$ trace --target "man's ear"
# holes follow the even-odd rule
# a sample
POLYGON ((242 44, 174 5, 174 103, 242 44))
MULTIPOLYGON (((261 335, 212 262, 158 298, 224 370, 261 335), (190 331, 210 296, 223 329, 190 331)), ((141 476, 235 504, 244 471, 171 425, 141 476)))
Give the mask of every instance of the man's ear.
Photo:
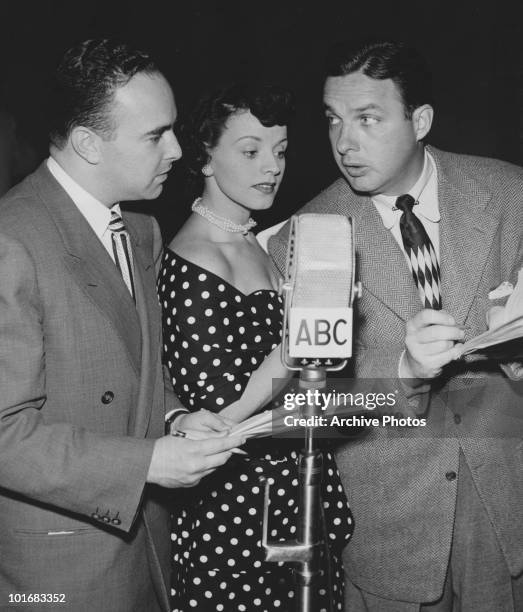
POLYGON ((412 117, 412 121, 417 141, 422 141, 431 129, 434 113, 432 106, 426 104, 416 108, 413 112, 412 117))
POLYGON ((101 155, 100 150, 100 137, 90 129, 82 126, 75 126, 71 132, 70 137, 71 144, 75 152, 87 162, 90 164, 95 165, 99 163, 101 155))

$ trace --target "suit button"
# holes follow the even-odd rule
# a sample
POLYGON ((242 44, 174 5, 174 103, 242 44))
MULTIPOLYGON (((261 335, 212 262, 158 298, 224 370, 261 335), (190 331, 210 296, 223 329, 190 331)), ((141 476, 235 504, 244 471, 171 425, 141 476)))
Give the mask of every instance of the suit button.
POLYGON ((101 400, 103 404, 107 404, 111 403, 114 398, 114 393, 111 391, 107 391, 102 395, 101 400))
POLYGON ((121 520, 117 518, 116 518, 111 521, 111 522, 113 525, 118 526, 121 524, 121 520))
POLYGON ((100 518, 100 516, 95 512, 94 511, 91 515, 92 518, 96 520, 99 520, 100 518))
POLYGON ((454 417, 454 421, 456 424, 460 424, 462 420, 461 416, 459 414, 455 414, 454 417))
POLYGON ((456 472, 452 471, 450 471, 446 473, 445 476, 448 481, 452 481, 456 479, 457 475, 456 472))
POLYGON ((110 522, 110 517, 106 515, 102 517, 101 517, 103 522, 108 523, 110 522))

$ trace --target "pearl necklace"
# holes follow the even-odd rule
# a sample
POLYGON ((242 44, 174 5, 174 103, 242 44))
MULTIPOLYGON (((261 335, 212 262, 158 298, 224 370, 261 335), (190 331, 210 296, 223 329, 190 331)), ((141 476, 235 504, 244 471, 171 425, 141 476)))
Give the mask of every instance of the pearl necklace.
POLYGON ((244 224, 238 224, 224 217, 220 216, 213 212, 207 207, 201 203, 202 198, 197 198, 191 206, 192 211, 206 219, 212 224, 228 232, 235 233, 240 233, 243 235, 247 235, 249 231, 258 224, 251 218, 244 224))

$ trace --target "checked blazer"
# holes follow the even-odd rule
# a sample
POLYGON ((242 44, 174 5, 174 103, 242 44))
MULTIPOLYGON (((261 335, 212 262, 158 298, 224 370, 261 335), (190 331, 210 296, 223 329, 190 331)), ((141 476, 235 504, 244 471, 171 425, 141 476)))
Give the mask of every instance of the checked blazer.
MULTIPOLYGON (((491 521, 512 576, 523 572, 523 391, 520 383, 509 381, 493 360, 477 356, 451 363, 429 389, 417 396, 407 393, 397 374, 398 363, 404 344, 406 322, 423 308, 403 253, 383 223, 369 197, 354 193, 346 181, 340 178, 303 208, 298 213, 335 213, 352 217, 355 227, 357 278, 363 283, 363 296, 355 305, 354 352, 346 375, 372 379, 381 378, 390 391, 397 392, 399 408, 427 416, 427 428, 374 429, 338 445, 337 461, 355 519, 355 534, 344 552, 345 569, 356 586, 384 598, 413 602, 433 601, 441 595, 451 546, 456 501, 459 454, 461 449, 491 521)), ((466 330, 466 340, 486 330, 486 311, 499 302, 488 300, 488 293, 503 281, 516 282, 518 270, 523 266, 523 169, 492 159, 453 154, 429 148, 436 162, 440 213, 440 254, 443 306, 466 330)), ((288 224, 269 240, 269 251, 280 270, 284 271, 288 224)))

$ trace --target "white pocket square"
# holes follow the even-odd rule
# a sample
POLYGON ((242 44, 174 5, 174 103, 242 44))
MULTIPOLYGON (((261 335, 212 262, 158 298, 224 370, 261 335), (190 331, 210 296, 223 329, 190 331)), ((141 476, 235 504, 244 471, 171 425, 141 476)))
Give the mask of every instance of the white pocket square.
POLYGON ((503 281, 499 286, 489 292, 488 297, 491 300, 500 299, 508 296, 512 294, 514 290, 513 284, 507 281, 503 281))

